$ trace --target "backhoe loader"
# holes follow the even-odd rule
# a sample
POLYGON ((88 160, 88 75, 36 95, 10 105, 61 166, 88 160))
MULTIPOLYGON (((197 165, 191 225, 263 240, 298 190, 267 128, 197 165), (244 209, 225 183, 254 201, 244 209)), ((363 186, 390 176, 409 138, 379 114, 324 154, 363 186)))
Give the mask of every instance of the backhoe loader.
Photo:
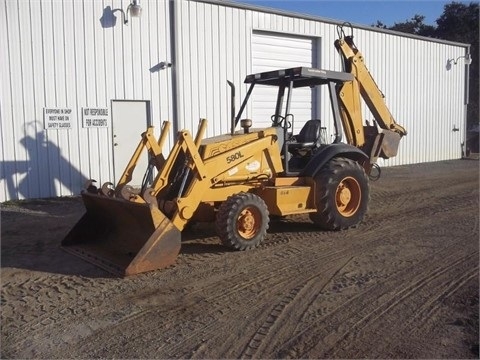
MULTIPOLYGON (((231 131, 226 134, 203 139, 208 121, 202 119, 194 139, 188 130, 178 131, 176 142, 167 157, 161 152, 170 127, 170 122, 163 122, 160 136, 157 141, 151 127, 142 134, 140 142, 117 185, 106 183, 97 189, 92 179, 81 194, 87 211, 62 242, 63 248, 111 272, 126 276, 167 267, 175 262, 181 246, 181 233, 187 224, 194 221, 213 221, 222 244, 237 250, 247 250, 257 247, 266 236, 270 216, 283 216, 295 214, 308 214, 313 223, 326 230, 342 230, 358 225, 366 213, 369 197, 369 177, 378 159, 396 156, 399 141, 406 133, 405 129, 396 123, 386 105, 382 94, 365 66, 363 57, 353 42, 353 36, 346 36, 341 27, 335 45, 343 60, 344 71, 340 72, 313 68, 299 67, 246 75, 245 83, 250 86, 237 114, 232 104, 231 131), (333 142, 326 141, 325 129, 319 119, 308 120, 298 134, 293 134, 294 115, 291 110, 292 95, 296 88, 312 87, 322 86, 329 91, 335 130, 333 142), (267 86, 277 88, 277 99, 270 128, 252 129, 253 120, 242 117, 254 88, 267 86), (146 150, 149 156, 149 174, 153 168, 155 176, 138 188, 129 184, 139 159, 146 150), (371 124, 364 124, 361 115, 361 97, 365 102, 376 120, 371 124), (347 140, 342 142, 342 132, 347 140)), ((230 82, 233 105, 236 89, 230 82)))

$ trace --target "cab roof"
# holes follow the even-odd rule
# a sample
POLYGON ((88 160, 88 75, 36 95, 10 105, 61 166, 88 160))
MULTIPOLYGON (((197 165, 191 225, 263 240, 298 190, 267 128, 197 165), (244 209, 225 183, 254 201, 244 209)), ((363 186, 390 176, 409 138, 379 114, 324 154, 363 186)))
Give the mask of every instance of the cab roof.
POLYGON ((259 84, 275 86, 279 86, 286 85, 288 82, 293 81, 293 88, 319 85, 326 84, 330 82, 336 82, 340 83, 354 80, 354 76, 350 73, 304 67, 294 67, 296 68, 283 69, 247 75, 244 82, 250 84, 254 83, 259 84))

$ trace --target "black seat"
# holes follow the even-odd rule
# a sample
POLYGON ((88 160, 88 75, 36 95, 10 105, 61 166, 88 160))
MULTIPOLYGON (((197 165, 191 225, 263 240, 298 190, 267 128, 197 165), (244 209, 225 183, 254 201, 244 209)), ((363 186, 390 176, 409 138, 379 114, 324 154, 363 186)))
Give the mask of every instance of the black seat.
POLYGON ((313 150, 320 146, 321 134, 321 121, 317 119, 313 119, 315 120, 310 120, 305 123, 298 135, 297 135, 292 139, 295 141, 288 144, 288 151, 292 153, 296 153, 300 150, 313 150))

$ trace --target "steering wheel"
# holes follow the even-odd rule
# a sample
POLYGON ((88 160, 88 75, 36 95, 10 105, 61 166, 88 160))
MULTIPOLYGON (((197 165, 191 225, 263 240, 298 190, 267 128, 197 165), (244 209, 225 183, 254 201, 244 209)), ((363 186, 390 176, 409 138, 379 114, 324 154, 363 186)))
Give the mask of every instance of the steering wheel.
POLYGON ((286 124, 286 128, 288 129, 292 127, 292 123, 287 121, 286 118, 280 115, 272 115, 271 118, 271 120, 273 124, 273 126, 279 126, 284 127, 284 124, 286 124))

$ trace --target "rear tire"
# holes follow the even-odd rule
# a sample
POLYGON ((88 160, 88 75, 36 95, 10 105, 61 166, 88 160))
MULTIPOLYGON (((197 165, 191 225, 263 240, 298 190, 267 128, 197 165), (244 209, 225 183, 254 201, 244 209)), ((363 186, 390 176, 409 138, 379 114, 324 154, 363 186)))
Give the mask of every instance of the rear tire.
POLYGON ((369 195, 369 187, 368 178, 363 168, 359 163, 347 158, 332 158, 320 172, 314 177, 316 189, 315 199, 317 212, 310 214, 310 218, 315 224, 324 229, 329 230, 340 230, 349 228, 358 225, 363 219, 368 209, 369 195))
POLYGON ((264 240, 269 224, 269 215, 267 207, 264 201, 257 195, 250 193, 240 193, 229 197, 220 205, 216 218, 216 225, 217 233, 224 245, 237 250, 248 250, 256 247, 264 240))

